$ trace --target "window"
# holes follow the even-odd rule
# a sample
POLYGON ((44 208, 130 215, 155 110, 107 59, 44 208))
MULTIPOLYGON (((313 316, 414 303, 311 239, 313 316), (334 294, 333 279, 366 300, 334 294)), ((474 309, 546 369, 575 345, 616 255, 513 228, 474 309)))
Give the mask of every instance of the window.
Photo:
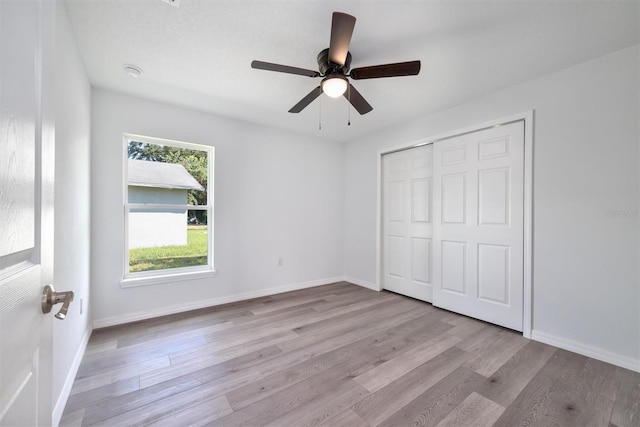
POLYGON ((213 147, 126 134, 124 138, 125 152, 124 196, 125 228, 125 276, 122 284, 142 282, 153 283, 154 279, 188 275, 213 271, 213 245, 212 186, 214 154, 213 147))

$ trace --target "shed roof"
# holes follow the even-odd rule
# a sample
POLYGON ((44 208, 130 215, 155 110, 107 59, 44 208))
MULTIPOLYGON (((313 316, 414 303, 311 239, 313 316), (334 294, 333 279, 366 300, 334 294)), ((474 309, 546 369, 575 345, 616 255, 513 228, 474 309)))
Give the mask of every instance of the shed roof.
POLYGON ((159 162, 128 159, 128 185, 137 186, 176 189, 190 189, 204 191, 204 189, 198 182, 182 165, 178 164, 159 162))

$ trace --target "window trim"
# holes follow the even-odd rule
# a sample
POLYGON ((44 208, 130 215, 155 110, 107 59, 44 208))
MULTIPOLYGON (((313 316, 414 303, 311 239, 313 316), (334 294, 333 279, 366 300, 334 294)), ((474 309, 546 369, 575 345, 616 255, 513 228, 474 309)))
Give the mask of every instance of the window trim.
POLYGON ((124 251, 123 262, 123 272, 120 282, 120 287, 124 288, 150 285, 196 279, 213 277, 216 273, 214 261, 214 218, 213 214, 214 200, 214 177, 215 147, 212 146, 127 133, 123 133, 123 179, 122 183, 123 195, 123 227, 124 235, 123 247, 124 251), (207 264, 199 266, 180 267, 168 269, 133 272, 129 272, 129 216, 130 210, 135 208, 144 209, 155 208, 158 207, 167 207, 191 210, 207 210, 207 234, 208 238, 207 257, 207 264), (166 145, 180 148, 206 151, 208 156, 207 167, 207 205, 188 205, 149 203, 128 203, 128 144, 132 141, 160 145, 166 145))

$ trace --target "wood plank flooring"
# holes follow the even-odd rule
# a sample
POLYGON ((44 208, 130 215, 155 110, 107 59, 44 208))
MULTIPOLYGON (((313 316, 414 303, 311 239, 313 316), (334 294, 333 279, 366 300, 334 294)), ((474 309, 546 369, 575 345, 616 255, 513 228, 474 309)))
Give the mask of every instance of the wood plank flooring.
POLYGON ((518 333, 436 308, 432 305, 387 292, 379 293, 343 282, 93 331, 60 426, 336 426, 362 427, 385 426, 640 426, 640 374, 524 338, 518 333))

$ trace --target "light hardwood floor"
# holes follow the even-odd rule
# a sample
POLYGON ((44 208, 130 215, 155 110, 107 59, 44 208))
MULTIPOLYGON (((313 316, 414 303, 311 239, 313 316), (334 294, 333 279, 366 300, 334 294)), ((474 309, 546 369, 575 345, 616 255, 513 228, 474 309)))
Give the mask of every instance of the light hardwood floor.
POLYGON ((177 426, 200 425, 225 426, 425 426, 640 426, 640 374, 524 338, 518 333, 436 308, 431 305, 387 292, 379 293, 343 282, 93 331, 63 416, 61 426, 177 426))

